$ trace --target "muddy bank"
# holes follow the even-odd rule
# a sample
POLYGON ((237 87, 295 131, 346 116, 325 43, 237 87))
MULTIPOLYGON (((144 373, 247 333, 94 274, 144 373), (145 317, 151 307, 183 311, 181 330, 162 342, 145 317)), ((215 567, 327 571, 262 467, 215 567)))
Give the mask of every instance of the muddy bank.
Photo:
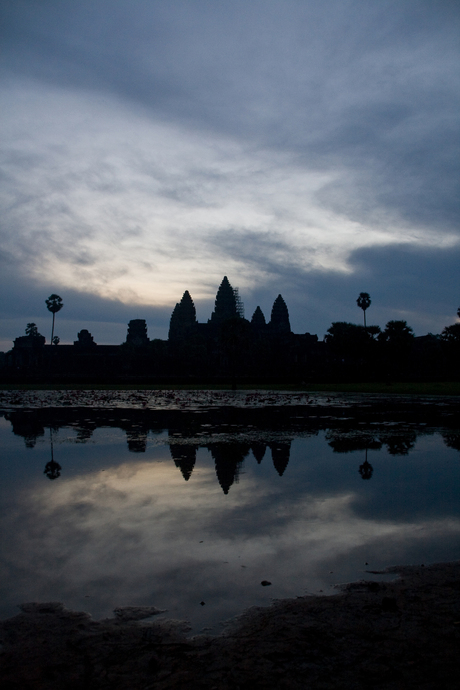
POLYGON ((304 597, 278 602, 267 608, 251 609, 234 621, 221 636, 187 638, 187 626, 182 623, 151 618, 156 609, 118 609, 114 618, 94 622, 87 614, 68 611, 59 604, 26 604, 19 615, 0 623, 2 650, 0 658, 0 679, 4 690, 106 690, 160 690, 197 688, 223 690, 278 688, 295 689, 360 688, 399 689, 412 688, 453 689, 458 687, 460 664, 460 562, 428 566, 397 567, 390 570, 400 577, 391 583, 362 582, 346 585, 336 596, 304 597))

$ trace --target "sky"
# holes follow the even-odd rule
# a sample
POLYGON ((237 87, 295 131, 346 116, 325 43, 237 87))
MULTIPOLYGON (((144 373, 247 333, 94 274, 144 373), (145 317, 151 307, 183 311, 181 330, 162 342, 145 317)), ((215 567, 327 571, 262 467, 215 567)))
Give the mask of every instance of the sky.
POLYGON ((98 344, 124 342, 129 319, 146 318, 150 338, 167 338, 170 314, 186 289, 191 293, 200 323, 210 318, 217 289, 225 274, 239 292, 249 319, 259 304, 268 322, 274 299, 281 293, 288 307, 294 333, 316 333, 321 340, 333 321, 363 322, 356 300, 362 290, 372 296, 366 322, 383 326, 391 319, 405 319, 417 335, 436 333, 455 322, 460 300, 460 154, 460 4, 455 0, 129 0, 1 0, 0 15, 2 54, 0 62, 1 137, 0 350, 7 351, 29 322, 35 322, 49 343, 52 322, 44 301, 52 292, 61 295, 65 306, 57 316, 55 332, 64 344, 73 342, 82 328, 88 328, 98 344))

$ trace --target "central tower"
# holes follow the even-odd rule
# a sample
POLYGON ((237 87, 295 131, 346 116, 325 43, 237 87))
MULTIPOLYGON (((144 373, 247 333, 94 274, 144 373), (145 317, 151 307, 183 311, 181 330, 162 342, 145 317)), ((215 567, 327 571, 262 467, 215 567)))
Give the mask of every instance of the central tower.
POLYGON ((237 301, 234 290, 230 284, 227 277, 225 275, 217 292, 214 311, 211 316, 210 322, 214 324, 221 323, 229 319, 239 318, 240 314, 237 305, 237 301))

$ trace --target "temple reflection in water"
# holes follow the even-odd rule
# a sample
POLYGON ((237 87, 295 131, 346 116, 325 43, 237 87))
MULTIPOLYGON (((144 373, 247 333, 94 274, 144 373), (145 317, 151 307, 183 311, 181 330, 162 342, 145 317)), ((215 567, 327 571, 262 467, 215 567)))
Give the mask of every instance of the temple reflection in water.
MULTIPOLYGON (((390 456, 407 456, 414 447, 418 436, 430 432, 423 425, 417 429, 406 424, 399 426, 377 425, 375 421, 357 428, 338 419, 331 421, 324 419, 307 420, 292 414, 294 410, 276 409, 273 416, 266 420, 253 410, 227 410, 224 415, 221 410, 197 414, 150 412, 135 410, 83 410, 76 411, 54 408, 34 410, 15 410, 6 414, 15 435, 23 437, 26 448, 33 449, 39 439, 43 439, 49 428, 50 458, 43 472, 51 479, 57 479, 65 469, 54 459, 53 436, 61 429, 73 429, 77 443, 90 443, 97 428, 117 428, 124 431, 129 453, 146 454, 152 436, 165 435, 164 444, 169 446, 170 455, 185 481, 190 481, 197 462, 197 452, 201 447, 209 452, 214 462, 216 477, 225 495, 238 482, 244 463, 251 457, 260 465, 270 461, 279 477, 283 477, 289 465, 292 441, 299 435, 316 435, 322 428, 328 445, 334 453, 344 454, 361 451, 365 452, 364 462, 359 463, 358 470, 363 479, 372 479, 374 468, 367 458, 368 451, 378 451, 384 448, 390 456)), ((446 429, 442 433, 446 446, 459 449, 459 436, 456 430, 446 429)))
POLYGON ((275 394, 267 394, 263 407, 258 405, 263 395, 221 395, 224 404, 212 407, 213 397, 204 393, 188 399, 190 409, 181 409, 186 395, 129 393, 129 409, 119 393, 47 394, 49 401, 59 398, 61 406, 44 405, 36 394, 27 407, 13 409, 19 397, 1 411, 0 430, 3 453, 0 522, 4 543, 0 556, 4 585, 0 606, 4 616, 16 615, 16 605, 23 601, 64 601, 65 606, 107 618, 115 606, 153 605, 168 610, 168 617, 193 619, 196 626, 211 625, 241 612, 246 606, 270 604, 270 597, 283 598, 330 590, 334 583, 373 577, 364 571, 403 562, 436 562, 456 559, 460 542, 460 500, 457 489, 460 478, 460 431, 455 410, 435 402, 416 408, 360 405, 317 399, 298 403, 296 395, 277 407, 275 394), (146 410, 146 402, 163 402, 167 407, 146 410), (106 408, 92 405, 103 397, 106 408), (269 589, 260 586, 265 579, 273 583, 269 589))

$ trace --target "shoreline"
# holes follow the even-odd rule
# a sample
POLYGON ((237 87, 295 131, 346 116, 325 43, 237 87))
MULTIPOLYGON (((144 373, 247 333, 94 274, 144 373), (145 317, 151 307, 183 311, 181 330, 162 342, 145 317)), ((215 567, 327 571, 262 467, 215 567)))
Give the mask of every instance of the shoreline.
POLYGON ((83 382, 79 381, 57 382, 40 382, 0 381, 0 391, 63 391, 67 390, 88 391, 187 391, 245 392, 252 391, 267 392, 271 391, 278 392, 328 394, 360 394, 397 396, 401 395, 422 396, 460 396, 460 381, 406 382, 402 381, 354 382, 341 382, 267 383, 238 382, 235 390, 230 383, 190 383, 184 382, 146 383, 141 380, 130 382, 83 382))
POLYGON ((0 657, 0 679, 7 690, 81 690, 138 690, 170 690, 195 688, 223 690, 277 688, 296 689, 311 688, 378 688, 383 690, 412 688, 453 689, 457 687, 460 668, 460 562, 386 568, 381 574, 393 573, 400 576, 394 581, 361 581, 338 586, 337 595, 307 596, 277 601, 267 607, 253 607, 228 623, 220 635, 187 637, 188 626, 182 621, 142 619, 159 611, 152 609, 118 609, 114 618, 95 621, 86 613, 70 611, 58 603, 24 604, 18 616, 0 622, 2 653, 0 657))

